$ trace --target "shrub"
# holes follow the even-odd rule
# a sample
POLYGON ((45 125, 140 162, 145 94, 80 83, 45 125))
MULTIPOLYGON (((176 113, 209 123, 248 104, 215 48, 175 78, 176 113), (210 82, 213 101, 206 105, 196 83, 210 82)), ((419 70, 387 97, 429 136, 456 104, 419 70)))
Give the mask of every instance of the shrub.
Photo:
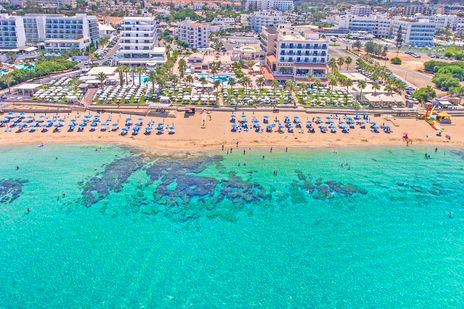
POLYGON ((391 59, 391 63, 395 65, 401 65, 402 62, 400 58, 399 57, 395 57, 391 59))

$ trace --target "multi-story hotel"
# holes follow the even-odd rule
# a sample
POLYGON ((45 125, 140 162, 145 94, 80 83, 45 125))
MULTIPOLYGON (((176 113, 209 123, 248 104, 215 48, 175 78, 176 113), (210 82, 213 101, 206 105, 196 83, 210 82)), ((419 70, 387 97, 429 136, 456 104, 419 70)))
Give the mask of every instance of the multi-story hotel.
POLYGON ((45 15, 39 14, 30 14, 22 16, 10 16, 3 13, 0 17, 0 49, 16 49, 27 46, 44 46, 46 54, 56 54, 61 53, 67 50, 74 49, 82 51, 92 44, 98 43, 99 39, 98 23, 96 17, 83 14, 78 14, 74 16, 68 16, 56 14, 45 15))
POLYGON ((396 37, 401 26, 402 37, 404 45, 417 46, 433 46, 433 42, 435 31, 435 24, 428 20, 409 21, 405 20, 393 20, 392 37, 396 37))
POLYGON ((366 16, 371 14, 372 13, 372 9, 368 6, 364 6, 356 5, 352 7, 351 6, 350 12, 352 15, 361 16, 366 16))
POLYGON ((99 41, 99 29, 97 20, 95 16, 90 16, 83 14, 77 14, 76 16, 52 15, 44 15, 45 33, 45 50, 47 54, 57 54, 70 49, 83 50, 92 44, 99 41))
POLYGON ((260 11, 253 13, 248 16, 248 26, 253 30, 259 33, 264 26, 274 26, 288 22, 287 16, 279 12, 260 11))
POLYGON ((198 49, 208 48, 209 44, 209 25, 197 22, 188 19, 179 23, 177 30, 177 38, 189 44, 190 47, 198 49))
POLYGON ((338 24, 340 29, 347 29, 350 31, 365 31, 371 33, 376 37, 389 38, 397 38, 399 26, 401 25, 403 42, 404 45, 419 46, 432 46, 436 28, 436 23, 442 20, 430 17, 415 19, 392 19, 382 15, 374 15, 361 17, 348 15, 349 16, 343 16, 338 19, 338 24))
POLYGON ((290 10, 294 8, 294 1, 292 0, 247 0, 246 4, 246 8, 249 10, 273 10, 286 11, 290 10))
POLYGON ((298 31, 291 27, 278 29, 274 27, 267 27, 263 29, 262 47, 266 51, 265 74, 266 79, 276 79, 280 81, 291 80, 301 81, 306 80, 308 75, 324 79, 326 78, 328 58, 328 41, 324 39, 320 38, 319 34, 309 31, 298 31))
POLYGON ((19 6, 24 7, 28 5, 33 4, 39 7, 46 8, 68 7, 75 8, 77 4, 76 0, 11 0, 9 1, 12 6, 19 6))
POLYGON ((166 49, 163 47, 158 47, 157 40, 157 22, 154 17, 125 17, 121 26, 122 30, 120 42, 120 47, 117 53, 117 63, 132 66, 155 66, 166 62, 166 49))

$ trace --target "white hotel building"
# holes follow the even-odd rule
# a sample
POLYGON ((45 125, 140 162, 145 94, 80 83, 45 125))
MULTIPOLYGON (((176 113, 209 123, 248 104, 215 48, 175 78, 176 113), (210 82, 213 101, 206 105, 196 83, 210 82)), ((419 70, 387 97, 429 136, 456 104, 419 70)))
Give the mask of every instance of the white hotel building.
MULTIPOLYGON (((265 64, 268 72, 272 74, 272 78, 280 81, 291 80, 301 81, 306 80, 308 75, 324 79, 326 79, 328 59, 328 47, 329 43, 326 39, 322 39, 319 34, 309 31, 300 31, 290 28, 274 29, 278 32, 274 34, 266 28, 264 30, 267 42, 262 42, 263 47, 268 47, 267 55, 265 64), (270 39, 275 42, 269 42, 270 39)), ((265 76, 270 74, 264 74, 265 76)))
POLYGON ((246 4, 246 8, 249 10, 273 10, 286 11, 290 10, 294 8, 294 1, 292 0, 247 0, 246 4))
POLYGON ((132 66, 155 66, 166 62, 166 51, 165 47, 158 47, 157 40, 157 22, 154 17, 125 17, 122 24, 122 30, 120 42, 120 47, 117 53, 117 60, 118 64, 132 66))
POLYGON ((208 48, 209 44, 209 35, 210 31, 209 29, 209 25, 197 22, 188 19, 179 23, 177 30, 177 38, 182 41, 186 42, 192 48, 201 49, 208 48))
POLYGON ((396 38, 400 26, 401 26, 402 32, 403 44, 413 46, 432 46, 436 28, 435 22, 428 19, 418 18, 420 19, 392 19, 386 16, 381 15, 359 16, 354 16, 349 15, 339 17, 338 22, 338 29, 347 29, 352 32, 357 31, 365 31, 371 33, 376 37, 389 38, 396 38))
POLYGON ((288 22, 288 17, 280 12, 261 11, 250 14, 248 17, 248 26, 253 30, 259 33, 262 29, 262 27, 271 26, 277 26, 280 24, 284 24, 288 22))
POLYGON ((46 54, 58 54, 68 50, 73 49, 82 51, 92 44, 96 44, 100 39, 99 35, 98 24, 96 17, 83 14, 77 14, 74 16, 68 16, 57 14, 29 14, 22 16, 12 16, 5 14, 0 14, 0 48, 2 51, 7 50, 16 50, 24 48, 27 46, 37 46, 44 47, 46 54))

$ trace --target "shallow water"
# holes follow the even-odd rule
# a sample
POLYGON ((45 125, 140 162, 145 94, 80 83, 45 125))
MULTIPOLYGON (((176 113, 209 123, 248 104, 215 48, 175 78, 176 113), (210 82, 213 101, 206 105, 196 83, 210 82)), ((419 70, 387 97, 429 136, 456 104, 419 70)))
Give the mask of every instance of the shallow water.
POLYGON ((43 148, 29 146, 0 149, 0 281, 1 307, 41 308, 46 307, 82 308, 141 307, 386 307, 461 307, 464 302, 464 152, 456 149, 408 148, 363 148, 341 149, 273 150, 236 150, 230 155, 215 153, 207 158, 173 159, 140 157, 126 149, 108 146, 70 145, 48 145, 43 148), (431 154, 431 160, 424 159, 424 152, 431 154))

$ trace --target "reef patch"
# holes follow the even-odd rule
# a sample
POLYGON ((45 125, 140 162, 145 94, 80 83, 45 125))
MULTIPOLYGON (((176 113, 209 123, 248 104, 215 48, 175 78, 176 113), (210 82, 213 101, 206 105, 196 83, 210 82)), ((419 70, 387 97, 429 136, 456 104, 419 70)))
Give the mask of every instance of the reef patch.
POLYGON ((236 221, 238 212, 247 209, 251 203, 269 198, 262 186, 257 183, 250 183, 243 180, 234 173, 229 173, 228 178, 222 179, 201 175, 210 164, 220 165, 223 158, 222 156, 205 156, 192 158, 175 160, 169 159, 160 159, 153 163, 146 171, 152 182, 158 184, 153 193, 155 201, 155 205, 143 207, 143 213, 148 215, 161 213, 172 220, 183 222, 202 217, 223 219, 229 221, 236 221))
POLYGON ((123 183, 136 171, 143 167, 144 161, 141 156, 130 156, 118 159, 105 166, 104 170, 97 175, 91 178, 83 184, 82 198, 85 206, 89 207, 103 199, 110 194, 111 191, 118 192, 123 188, 123 183))
POLYGON ((322 178, 312 179, 311 177, 304 175, 301 171, 297 170, 295 172, 297 179, 290 184, 291 191, 295 191, 295 188, 305 192, 309 195, 314 199, 319 200, 326 200, 334 197, 338 195, 341 196, 351 196, 357 194, 366 195, 368 191, 358 186, 351 184, 346 184, 338 181, 332 180, 323 180, 322 178))
POLYGON ((1 179, 0 182, 0 203, 10 203, 17 199, 21 194, 23 188, 23 184, 27 182, 27 180, 17 179, 1 179))

